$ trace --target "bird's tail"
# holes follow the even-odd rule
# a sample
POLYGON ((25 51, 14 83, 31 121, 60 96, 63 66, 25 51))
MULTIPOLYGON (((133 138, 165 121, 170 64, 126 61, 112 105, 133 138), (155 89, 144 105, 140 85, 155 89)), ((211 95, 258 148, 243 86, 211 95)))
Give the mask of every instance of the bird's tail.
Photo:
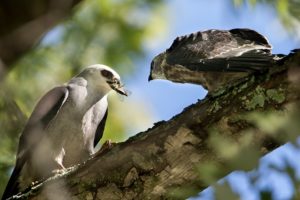
POLYGON ((274 66, 284 62, 287 56, 288 55, 280 54, 267 54, 269 53, 263 54, 253 54, 250 52, 238 57, 232 57, 227 59, 227 64, 226 62, 228 69, 225 71, 230 72, 246 72, 250 73, 255 72, 264 72, 274 66))
POLYGON ((21 168, 19 167, 15 167, 13 171, 11 176, 8 182, 4 192, 2 196, 1 200, 3 200, 7 199, 13 195, 18 193, 19 191, 18 179, 20 174, 21 168))
POLYGON ((291 52, 287 55, 280 54, 276 54, 274 55, 274 59, 276 62, 276 64, 281 65, 285 63, 285 62, 295 55, 295 54, 300 53, 300 48, 296 49, 291 50, 291 52))
POLYGON ((291 51, 291 53, 287 55, 281 54, 271 54, 267 52, 263 52, 259 53, 255 49, 253 52, 249 52, 237 57, 219 58, 201 60, 201 62, 193 63, 185 63, 185 66, 192 70, 196 71, 209 72, 244 72, 249 73, 260 72, 264 72, 276 65, 281 65, 293 55, 298 52, 300 52, 300 49, 296 49, 291 51))
POLYGON ((258 54, 257 53, 253 54, 250 52, 243 55, 239 57, 235 57, 229 58, 226 60, 227 70, 224 71, 231 72, 262 72, 266 71, 272 67, 278 65, 283 65, 283 64, 297 53, 300 53, 300 49, 293 49, 288 55, 282 54, 270 54, 266 53, 258 54))

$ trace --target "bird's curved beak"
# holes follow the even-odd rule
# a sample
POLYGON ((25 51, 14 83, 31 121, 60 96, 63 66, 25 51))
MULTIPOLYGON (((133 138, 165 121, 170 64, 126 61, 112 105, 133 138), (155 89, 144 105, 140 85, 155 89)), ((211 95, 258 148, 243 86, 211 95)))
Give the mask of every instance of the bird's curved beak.
POLYGON ((123 86, 120 82, 111 82, 107 81, 107 82, 113 90, 117 91, 116 92, 125 96, 128 96, 128 94, 124 87, 123 86))
POLYGON ((116 92, 125 96, 128 96, 128 94, 126 90, 122 87, 118 87, 120 88, 113 88, 116 92))
POLYGON ((154 61, 152 60, 151 64, 151 68, 150 73, 148 78, 148 82, 149 81, 153 80, 152 73, 154 66, 154 61))

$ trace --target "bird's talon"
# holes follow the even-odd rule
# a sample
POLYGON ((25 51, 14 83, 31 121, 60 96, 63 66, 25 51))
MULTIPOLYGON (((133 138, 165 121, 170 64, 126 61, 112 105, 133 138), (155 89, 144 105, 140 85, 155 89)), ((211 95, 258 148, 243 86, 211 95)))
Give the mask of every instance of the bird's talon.
POLYGON ((66 172, 67 170, 67 169, 63 167, 64 168, 52 170, 52 173, 55 174, 62 174, 66 172))
POLYGON ((106 140, 100 149, 101 150, 111 149, 116 143, 112 142, 111 139, 107 139, 109 140, 106 140))
POLYGON ((101 147, 99 151, 94 154, 94 158, 95 157, 103 153, 108 151, 114 147, 117 143, 116 142, 112 142, 109 138, 109 140, 106 140, 101 147))

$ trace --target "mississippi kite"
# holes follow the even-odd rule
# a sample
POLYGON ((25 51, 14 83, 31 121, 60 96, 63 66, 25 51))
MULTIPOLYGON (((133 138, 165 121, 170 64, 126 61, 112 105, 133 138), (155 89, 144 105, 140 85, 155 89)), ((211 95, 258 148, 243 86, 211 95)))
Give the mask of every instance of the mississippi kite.
POLYGON ((232 80, 246 76, 250 73, 264 71, 274 63, 274 57, 271 53, 271 46, 265 37, 253 30, 247 29, 233 29, 231 30, 209 30, 188 35, 176 38, 170 47, 164 52, 155 57, 151 64, 151 70, 149 80, 158 79, 166 79, 175 82, 200 84, 209 91, 212 91, 232 80))
POLYGON ((34 181, 38 181, 51 175, 54 170, 63 169, 85 161, 94 153, 94 148, 101 138, 103 133, 107 114, 107 95, 112 89, 123 95, 127 95, 121 84, 119 75, 112 69, 104 65, 97 64, 88 67, 64 85, 51 90, 43 96, 34 109, 21 135, 17 155, 16 164, 12 174, 2 198, 5 199, 28 187, 34 181))

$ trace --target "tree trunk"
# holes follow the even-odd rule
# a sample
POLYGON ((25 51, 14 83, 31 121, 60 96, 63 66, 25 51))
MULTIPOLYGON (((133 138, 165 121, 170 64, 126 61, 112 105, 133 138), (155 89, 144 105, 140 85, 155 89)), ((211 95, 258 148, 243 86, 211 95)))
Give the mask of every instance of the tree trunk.
POLYGON ((24 1, 14 0, 1 0, 0 5, 0 27, 2 27, 0 30, 0 80, 4 74, 13 63, 32 48, 41 38, 44 34, 56 25, 63 19, 71 13, 73 7, 78 4, 82 0, 28 0, 24 1))

